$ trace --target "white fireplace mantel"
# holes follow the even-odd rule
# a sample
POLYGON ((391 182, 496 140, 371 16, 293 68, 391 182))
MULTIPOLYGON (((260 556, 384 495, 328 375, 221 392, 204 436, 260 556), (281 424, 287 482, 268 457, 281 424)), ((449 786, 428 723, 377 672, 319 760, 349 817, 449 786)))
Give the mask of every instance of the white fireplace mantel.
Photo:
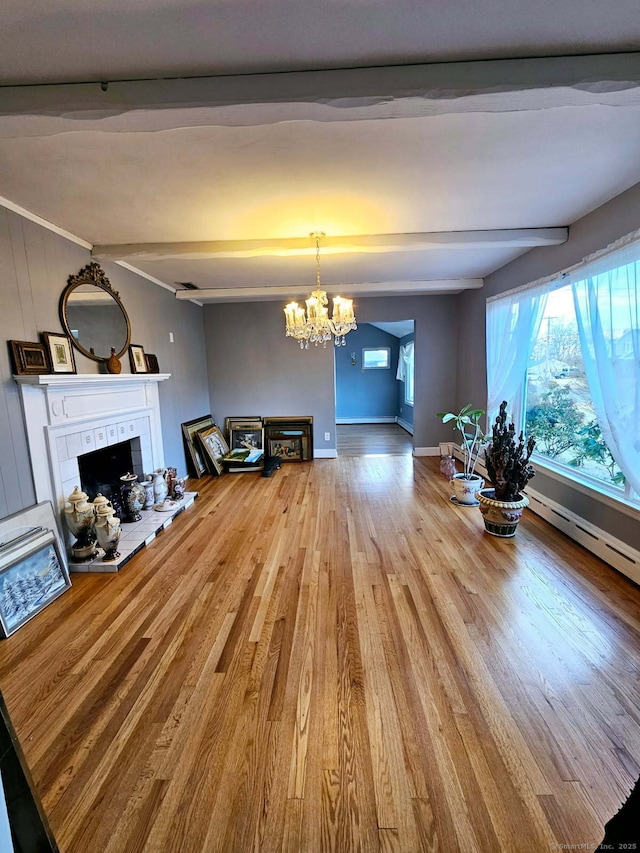
POLYGON ((37 501, 50 500, 56 509, 62 509, 65 499, 79 482, 78 457, 106 446, 134 438, 140 439, 141 464, 146 472, 165 467, 160 416, 158 384, 170 378, 170 374, 120 374, 116 375, 88 374, 43 374, 14 376, 19 386, 22 399, 37 501))

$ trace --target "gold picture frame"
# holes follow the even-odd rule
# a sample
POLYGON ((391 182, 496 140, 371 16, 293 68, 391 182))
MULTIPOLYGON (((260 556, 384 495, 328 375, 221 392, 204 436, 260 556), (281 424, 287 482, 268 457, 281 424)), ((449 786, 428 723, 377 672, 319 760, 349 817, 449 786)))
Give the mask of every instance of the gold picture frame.
POLYGON ((218 475, 224 473, 224 467, 221 460, 225 455, 229 453, 229 446, 224 436, 218 427, 215 424, 210 427, 197 431, 195 435, 202 448, 204 461, 210 473, 218 475))
POLYGON ((8 342, 10 351, 13 371, 15 375, 31 375, 46 374, 50 371, 45 347, 43 343, 11 340, 8 342))

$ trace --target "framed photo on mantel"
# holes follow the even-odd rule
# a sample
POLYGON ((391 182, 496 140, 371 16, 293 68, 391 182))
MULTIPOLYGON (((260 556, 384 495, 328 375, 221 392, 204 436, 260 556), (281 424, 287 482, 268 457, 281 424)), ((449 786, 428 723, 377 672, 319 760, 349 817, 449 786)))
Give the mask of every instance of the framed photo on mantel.
POLYGON ((135 374, 141 374, 149 372, 145 355, 144 348, 140 345, 131 344, 129 347, 129 351, 131 368, 131 372, 135 374))
POLYGON ((30 375, 45 374, 49 372, 49 366, 44 344, 36 342, 28 342, 13 340, 9 340, 9 346, 11 355, 13 371, 15 375, 30 375))
POLYGON ((66 334, 53 332, 42 332, 41 334, 47 354, 51 373, 55 373, 76 374, 76 369, 74 357, 70 339, 66 334))

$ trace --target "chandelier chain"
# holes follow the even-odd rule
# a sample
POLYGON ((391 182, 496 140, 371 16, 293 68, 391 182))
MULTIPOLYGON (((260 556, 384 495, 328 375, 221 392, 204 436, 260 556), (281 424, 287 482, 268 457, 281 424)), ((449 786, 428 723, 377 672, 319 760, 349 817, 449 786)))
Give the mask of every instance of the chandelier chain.
POLYGON ((316 253, 316 290, 321 290, 320 265, 320 236, 317 232, 315 235, 316 253))

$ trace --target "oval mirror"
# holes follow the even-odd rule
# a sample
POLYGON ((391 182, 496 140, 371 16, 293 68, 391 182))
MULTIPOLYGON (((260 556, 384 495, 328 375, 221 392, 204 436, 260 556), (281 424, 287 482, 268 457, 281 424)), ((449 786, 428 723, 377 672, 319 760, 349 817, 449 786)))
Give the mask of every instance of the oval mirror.
POLYGON ((128 316, 118 294, 112 287, 102 268, 95 262, 86 266, 76 275, 70 276, 60 301, 60 317, 62 325, 75 347, 86 356, 96 361, 105 361, 111 356, 111 348, 115 349, 117 356, 121 357, 126 351, 130 342, 130 324, 128 316))

